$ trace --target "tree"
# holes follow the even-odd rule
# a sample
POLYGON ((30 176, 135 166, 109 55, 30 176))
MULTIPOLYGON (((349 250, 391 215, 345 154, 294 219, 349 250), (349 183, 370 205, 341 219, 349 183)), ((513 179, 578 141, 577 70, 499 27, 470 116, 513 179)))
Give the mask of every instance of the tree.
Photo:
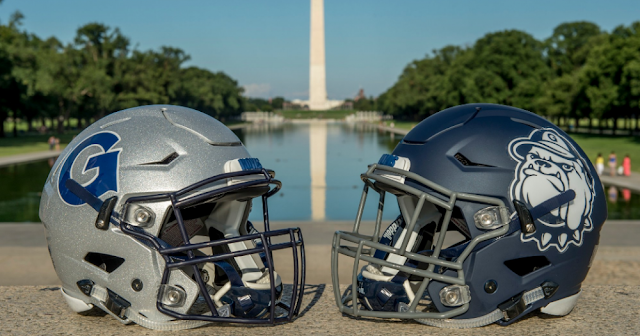
POLYGON ((545 41, 545 47, 548 57, 549 65, 558 76, 572 73, 585 64, 587 56, 593 44, 591 43, 592 39, 602 33, 599 27, 594 23, 583 21, 564 23, 555 28, 552 36, 545 41))
POLYGON ((581 78, 586 82, 586 95, 590 101, 593 117, 600 118, 610 118, 614 120, 614 131, 617 126, 619 118, 640 117, 640 21, 632 23, 629 27, 619 26, 600 43, 592 49, 587 58, 581 78))
POLYGON ((285 101, 284 97, 276 97, 274 98, 273 98, 270 105, 276 110, 281 110, 285 101))
POLYGON ((210 71, 195 67, 190 67, 180 71, 180 80, 175 89, 174 102, 177 104, 193 108, 201 111, 219 119, 224 119, 230 116, 239 114, 241 111, 241 95, 242 91, 237 82, 222 72, 212 73, 210 71))

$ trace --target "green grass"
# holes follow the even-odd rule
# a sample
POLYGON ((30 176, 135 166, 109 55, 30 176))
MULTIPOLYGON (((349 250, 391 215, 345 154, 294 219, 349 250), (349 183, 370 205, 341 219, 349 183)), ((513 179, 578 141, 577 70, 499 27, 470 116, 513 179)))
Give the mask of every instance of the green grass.
POLYGON ((393 123, 395 128, 410 130, 418 124, 419 122, 398 121, 393 120, 395 121, 386 121, 385 124, 386 126, 390 126, 391 123, 393 123))
POLYGON ((287 119, 311 119, 315 118, 322 119, 344 119, 348 115, 356 112, 353 110, 341 110, 319 111, 313 111, 291 110, 285 111, 278 111, 274 113, 281 115, 287 119))
POLYGON ((628 137, 616 136, 617 137, 603 135, 587 134, 571 134, 571 136, 580 146, 585 152, 594 165, 598 153, 602 154, 606 162, 611 151, 614 150, 617 156, 619 166, 627 153, 628 153, 632 163, 632 171, 640 172, 640 138, 627 136, 628 137))
MULTIPOLYGON (((50 135, 25 135, 17 138, 9 137, 0 139, 0 157, 22 154, 44 151, 50 150, 47 141, 50 135)), ((61 149, 65 147, 72 140, 76 133, 66 133, 68 134, 54 135, 60 139, 60 145, 61 149)))
MULTIPOLYGON (((5 122, 5 130, 6 138, 0 138, 0 157, 38 152, 49 150, 48 139, 52 134, 24 134, 27 130, 27 122, 18 121, 18 129, 19 133, 18 137, 13 137, 13 123, 5 122)), ((53 134, 55 137, 60 138, 60 148, 64 149, 66 145, 81 131, 70 131, 63 134, 53 134)), ((230 120, 224 123, 228 126, 243 123, 242 121, 230 120)), ((77 127, 77 119, 71 119, 71 127, 77 127)), ((51 122, 47 120, 47 127, 51 130, 51 122)), ((41 125, 38 121, 36 128, 41 125)))

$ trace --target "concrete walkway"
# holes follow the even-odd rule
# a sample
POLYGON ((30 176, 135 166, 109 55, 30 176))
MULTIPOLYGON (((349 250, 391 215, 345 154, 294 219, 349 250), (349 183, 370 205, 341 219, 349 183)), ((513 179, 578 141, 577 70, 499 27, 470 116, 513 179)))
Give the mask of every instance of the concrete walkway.
POLYGON ((0 167, 8 166, 10 165, 37 161, 58 157, 63 150, 53 151, 46 151, 15 155, 10 156, 0 157, 0 167))
MULTIPOLYGON (((640 286, 623 286, 609 285, 605 286, 585 285, 576 307, 566 317, 553 317, 535 312, 527 315, 511 325, 504 327, 494 324, 474 329, 454 330, 426 326, 410 320, 386 320, 370 318, 357 318, 339 313, 335 304, 332 285, 306 285, 300 314, 293 322, 274 326, 262 326, 235 324, 215 324, 195 329, 173 332, 157 332, 135 325, 123 325, 111 316, 99 313, 79 315, 71 311, 61 296, 58 286, 38 287, 0 287, 0 335, 98 335, 102 336, 117 335, 252 335, 429 335, 576 335, 638 335, 640 331, 640 321, 637 316, 640 309, 640 286)), ((342 293, 347 286, 341 286, 342 293)))
MULTIPOLYGON (((272 229, 295 226, 301 227, 304 235, 307 255, 307 284, 300 316, 294 322, 270 327, 249 327, 241 325, 212 325, 180 333, 186 335, 272 335, 276 334, 299 335, 317 334, 346 335, 416 335, 420 334, 439 335, 594 335, 640 335, 640 321, 637 314, 640 310, 640 221, 608 221, 603 228, 599 249, 588 276, 582 286, 583 290, 575 309, 566 317, 554 318, 538 313, 533 313, 508 327, 494 325, 468 330, 452 330, 430 327, 411 321, 353 318, 342 314, 336 309, 330 278, 331 238, 335 230, 351 230, 352 222, 273 222, 272 229)), ((3 223, 0 227, 0 327, 0 335, 157 335, 157 333, 136 325, 124 326, 108 315, 100 314, 79 315, 71 312, 59 292, 60 283, 51 265, 41 224, 3 223)), ((290 282, 291 269, 283 256, 275 251, 274 260, 285 283, 290 282)), ((341 280, 349 278, 353 258, 340 258, 341 280)), ((346 284, 341 284, 341 292, 346 289, 346 284)))
MULTIPOLYGON (((0 286, 31 285, 58 285, 59 281, 54 271, 48 252, 42 224, 36 223, 0 223, 0 286)), ((601 230, 600 247, 587 281, 591 284, 601 284, 640 285, 640 221, 608 221, 601 230)), ((300 227, 304 236, 307 259, 307 282, 312 284, 331 283, 331 268, 330 264, 331 246, 334 232, 338 230, 351 231, 353 223, 346 221, 316 222, 296 222, 276 221, 271 224, 272 229, 292 227, 300 227)), ((275 262, 278 266, 278 273, 286 280, 292 277, 293 271, 289 253, 285 250, 274 253, 275 262)), ((353 259, 340 257, 340 274, 349 274, 353 259)), ((363 222, 362 226, 365 230, 374 226, 372 222, 363 222)), ((341 282, 349 281, 348 277, 342 276, 341 282)), ((263 224, 255 223, 260 230, 263 224)))
POLYGON ((619 188, 625 188, 637 193, 640 193, 640 173, 632 172, 630 176, 618 176, 620 175, 612 176, 609 175, 609 170, 607 167, 601 177, 600 175, 600 179, 605 186, 615 186, 619 188))

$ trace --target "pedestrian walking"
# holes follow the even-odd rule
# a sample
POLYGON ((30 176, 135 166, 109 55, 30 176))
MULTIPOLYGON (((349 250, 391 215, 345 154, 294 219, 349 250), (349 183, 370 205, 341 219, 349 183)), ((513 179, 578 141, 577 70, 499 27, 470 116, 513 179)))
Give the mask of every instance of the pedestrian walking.
POLYGON ((630 158, 628 154, 626 154, 623 160, 623 165, 622 163, 623 168, 623 172, 624 176, 630 176, 631 172, 631 163, 630 158))
POLYGON ((600 177, 601 176, 604 170, 604 158, 603 158, 601 153, 598 153, 598 155, 596 159, 596 163, 597 173, 600 177))
POLYGON ((614 151, 611 151, 611 152, 609 156, 609 160, 610 176, 614 176, 616 175, 617 163, 617 159, 616 155, 614 151))
POLYGON ((50 136, 50 138, 48 140, 49 150, 53 150, 55 145, 55 138, 54 136, 50 136))

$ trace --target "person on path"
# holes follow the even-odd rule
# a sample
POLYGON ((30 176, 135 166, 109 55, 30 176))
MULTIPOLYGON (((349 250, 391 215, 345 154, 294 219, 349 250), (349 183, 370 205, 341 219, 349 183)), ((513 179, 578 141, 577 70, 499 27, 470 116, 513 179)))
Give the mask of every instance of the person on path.
POLYGON ((615 176, 617 167, 617 159, 616 155, 614 151, 613 150, 609 156, 609 160, 610 176, 615 176))
POLYGON ((628 154, 624 156, 622 167, 623 165, 623 170, 624 176, 630 176, 631 172, 631 163, 629 155, 628 154))
POLYGON ((601 176, 604 170, 604 158, 603 158, 601 153, 598 153, 598 155, 596 159, 596 166, 598 175, 601 176))
POLYGON ((48 140, 49 150, 53 150, 55 145, 55 138, 54 136, 50 136, 50 138, 48 140))

